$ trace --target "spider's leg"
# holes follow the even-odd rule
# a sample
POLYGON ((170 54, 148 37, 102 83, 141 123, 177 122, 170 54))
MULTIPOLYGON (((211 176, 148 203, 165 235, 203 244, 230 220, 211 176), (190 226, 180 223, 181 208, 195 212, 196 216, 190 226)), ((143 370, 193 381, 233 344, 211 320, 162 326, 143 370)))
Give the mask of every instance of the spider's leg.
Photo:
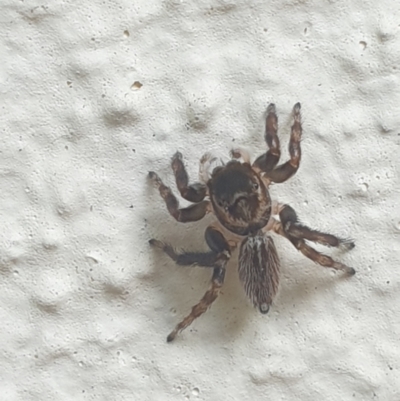
POLYGON ((291 135, 289 145, 290 160, 270 171, 266 172, 265 176, 271 181, 277 183, 281 183, 285 181, 294 175, 297 171, 299 167, 301 158, 301 149, 300 144, 302 132, 301 119, 301 115, 300 111, 301 107, 300 103, 296 103, 293 108, 293 112, 294 122, 291 128, 291 135))
MULTIPOLYGON (((191 313, 180 322, 171 333, 167 336, 167 342, 173 341, 178 333, 190 325, 193 321, 204 313, 217 298, 220 290, 223 284, 225 273, 225 268, 214 268, 211 285, 202 298, 199 303, 192 307, 191 313)), ((223 263, 222 259, 220 262, 223 263)))
POLYGON ((206 241, 212 251, 216 256, 214 264, 213 274, 210 287, 209 288, 199 302, 199 303, 192 307, 190 314, 183 319, 167 337, 167 341, 169 342, 173 341, 178 333, 187 327, 197 318, 207 311, 207 310, 217 298, 224 281, 226 265, 231 256, 230 252, 230 248, 228 243, 223 236, 221 232, 212 227, 208 227, 205 234, 206 241))
POLYGON ((160 178, 155 172, 149 172, 149 178, 154 182, 166 204, 167 208, 169 212, 177 221, 182 222, 190 222, 197 221, 203 218, 209 210, 210 202, 208 201, 203 201, 185 208, 179 208, 179 203, 177 199, 172 192, 170 188, 165 185, 160 178))
POLYGON ((177 186, 180 193, 183 198, 191 202, 201 202, 205 198, 207 190, 206 186, 204 184, 200 183, 189 184, 189 177, 186 170, 182 160, 182 155, 180 152, 176 152, 172 159, 171 164, 175 177, 177 186))
POLYGON ((347 239, 343 239, 336 236, 311 229, 308 227, 301 224, 294 209, 288 205, 280 205, 279 214, 285 232, 292 237, 298 239, 302 239, 312 241, 330 247, 338 247, 344 250, 349 250, 353 249, 355 245, 353 240, 347 239))
POLYGON ((290 235, 290 230, 288 231, 284 229, 285 223, 276 221, 272 229, 277 233, 285 237, 301 252, 307 257, 316 263, 320 264, 321 266, 343 271, 349 275, 355 275, 355 269, 334 260, 332 258, 317 251, 306 243, 304 239, 295 237, 290 235))
POLYGON ((265 136, 265 140, 268 147, 268 151, 264 154, 258 157, 253 164, 254 168, 259 170, 262 172, 269 172, 276 166, 279 161, 281 155, 279 138, 277 134, 278 126, 278 122, 275 105, 271 103, 268 107, 266 112, 267 114, 266 119, 265 136))
POLYGON ((179 252, 175 249, 171 245, 155 239, 151 239, 149 242, 151 245, 162 250, 173 260, 179 265, 184 266, 193 266, 210 267, 214 267, 217 259, 217 253, 212 251, 206 252, 193 252, 181 251, 179 252))

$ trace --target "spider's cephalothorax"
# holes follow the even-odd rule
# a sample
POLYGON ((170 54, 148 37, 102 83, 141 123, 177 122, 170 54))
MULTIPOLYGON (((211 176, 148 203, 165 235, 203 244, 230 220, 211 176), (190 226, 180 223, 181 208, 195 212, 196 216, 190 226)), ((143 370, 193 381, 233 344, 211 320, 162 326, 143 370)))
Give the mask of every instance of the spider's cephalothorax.
POLYGON ((267 224, 271 216, 271 200, 267 189, 259 175, 251 168, 250 164, 232 160, 225 166, 215 168, 207 185, 213 210, 221 224, 232 232, 239 235, 244 236, 257 232, 267 224))
POLYGON ((179 208, 179 203, 169 187, 167 187, 155 172, 150 172, 149 176, 158 188, 170 214, 179 222, 193 222, 201 219, 208 213, 214 213, 218 219, 206 229, 205 238, 210 251, 206 252, 178 252, 170 245, 154 239, 150 240, 150 244, 161 249, 180 265, 193 266, 201 266, 214 269, 210 287, 197 305, 193 306, 191 313, 181 321, 169 335, 166 340, 172 341, 180 331, 188 326, 207 309, 217 298, 224 281, 226 266, 233 249, 240 245, 238 267, 240 280, 248 297, 261 313, 267 313, 277 292, 279 283, 279 259, 270 231, 285 237, 304 255, 320 265, 342 271, 350 275, 355 273, 354 269, 334 260, 330 257, 315 250, 305 241, 311 241, 324 245, 352 249, 354 242, 308 228, 300 223, 296 213, 292 207, 271 201, 268 189, 270 182, 282 183, 295 174, 299 167, 301 156, 300 142, 302 133, 300 107, 298 102, 293 109, 294 122, 292 126, 289 146, 290 160, 278 166, 281 153, 279 139, 277 135, 277 118, 274 104, 270 104, 267 108, 265 138, 268 148, 267 152, 260 156, 251 164, 249 154, 241 148, 232 151, 232 160, 225 164, 216 165, 218 159, 208 154, 204 155, 200 164, 200 182, 191 185, 179 151, 174 156, 171 163, 178 189, 182 197, 195 204, 185 208, 179 208))

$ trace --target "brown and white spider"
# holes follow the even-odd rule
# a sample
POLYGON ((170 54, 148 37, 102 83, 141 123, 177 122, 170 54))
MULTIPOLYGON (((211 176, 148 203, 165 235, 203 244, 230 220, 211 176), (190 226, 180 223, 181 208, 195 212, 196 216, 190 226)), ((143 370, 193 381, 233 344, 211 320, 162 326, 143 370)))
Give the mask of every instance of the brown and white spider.
POLYGON ((268 231, 272 231, 285 237, 304 255, 322 266, 344 271, 348 275, 355 275, 355 270, 317 251, 305 242, 311 241, 327 246, 340 247, 347 250, 354 248, 354 242, 308 228, 300 223, 293 207, 272 201, 268 191, 270 183, 282 183, 294 175, 299 167, 301 156, 300 144, 302 132, 300 106, 298 102, 293 109, 294 122, 292 126, 289 146, 290 160, 276 167, 281 155, 279 139, 277 135, 278 121, 274 103, 267 107, 265 138, 269 151, 259 157, 251 165, 248 153, 242 149, 236 149, 231 152, 232 160, 225 164, 209 154, 204 155, 200 163, 200 182, 191 184, 184 166, 181 153, 177 152, 172 159, 172 168, 181 197, 195 204, 185 208, 179 208, 179 203, 170 188, 166 186, 155 172, 149 172, 149 178, 154 182, 166 204, 169 212, 177 221, 185 223, 201 220, 207 213, 214 213, 218 219, 206 229, 205 238, 211 252, 178 252, 169 244, 153 239, 149 241, 151 245, 161 249, 179 265, 195 265, 212 268, 213 273, 210 287, 197 305, 193 306, 190 314, 182 320, 168 336, 166 341, 171 342, 178 333, 187 327, 197 318, 204 313, 217 298, 224 281, 226 266, 231 256, 231 252, 240 244, 238 269, 240 279, 247 295, 255 306, 264 314, 268 312, 278 288, 279 280, 279 258, 272 238, 268 235, 268 231))

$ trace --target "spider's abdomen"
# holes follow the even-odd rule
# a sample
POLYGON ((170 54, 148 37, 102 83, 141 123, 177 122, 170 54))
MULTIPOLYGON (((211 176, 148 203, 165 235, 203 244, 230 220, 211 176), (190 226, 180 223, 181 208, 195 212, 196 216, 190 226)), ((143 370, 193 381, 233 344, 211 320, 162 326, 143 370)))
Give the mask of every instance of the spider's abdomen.
POLYGON ((239 268, 239 278, 243 285, 247 295, 255 307, 259 309, 261 313, 267 313, 277 292, 279 283, 279 258, 274 244, 272 238, 266 235, 260 230, 259 232, 246 238, 242 243, 240 248, 238 270, 239 268))

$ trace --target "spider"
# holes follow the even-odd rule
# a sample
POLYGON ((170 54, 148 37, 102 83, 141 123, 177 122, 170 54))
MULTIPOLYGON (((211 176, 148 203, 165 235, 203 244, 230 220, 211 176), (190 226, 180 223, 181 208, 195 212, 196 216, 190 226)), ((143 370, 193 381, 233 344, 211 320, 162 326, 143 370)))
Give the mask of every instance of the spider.
POLYGON ((339 247, 345 250, 350 250, 355 246, 352 240, 344 239, 312 229, 300 223, 295 211, 291 206, 272 201, 268 189, 270 183, 283 183, 296 173, 300 165, 301 153, 300 145, 302 132, 300 102, 293 106, 293 121, 289 145, 290 159, 277 167, 281 154, 279 139, 277 135, 278 120, 274 103, 269 105, 266 112, 265 141, 269 149, 251 164, 249 154, 242 148, 231 150, 232 159, 226 164, 206 152, 200 162, 200 182, 191 184, 179 151, 173 156, 171 164, 179 192, 183 198, 193 203, 190 207, 180 208, 176 197, 155 172, 149 172, 149 177, 158 189, 167 206, 169 213, 178 221, 184 223, 198 221, 208 213, 213 213, 217 219, 205 230, 205 239, 210 251, 206 252, 178 252, 170 244, 154 239, 148 241, 151 245, 162 250, 179 265, 211 268, 213 272, 210 286, 202 298, 168 336, 167 341, 173 341, 178 333, 187 327, 197 318, 205 312, 217 298, 224 281, 227 264, 234 249, 239 246, 239 255, 238 268, 240 280, 248 297, 262 314, 266 314, 269 310, 278 289, 279 281, 279 258, 272 237, 267 233, 271 231, 285 237, 304 255, 321 266, 343 271, 347 275, 355 275, 355 270, 315 250, 306 241, 310 241, 331 247, 339 247))

